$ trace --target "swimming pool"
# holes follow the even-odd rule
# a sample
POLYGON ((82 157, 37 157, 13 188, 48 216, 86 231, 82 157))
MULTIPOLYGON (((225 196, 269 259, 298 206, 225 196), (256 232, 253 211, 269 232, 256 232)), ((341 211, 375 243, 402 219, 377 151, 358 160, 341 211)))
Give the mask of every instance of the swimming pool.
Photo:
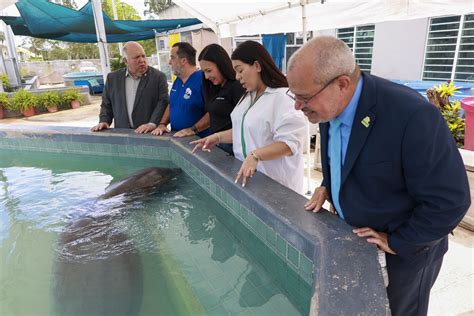
MULTIPOLYGON (((87 175, 91 179, 124 175, 133 170, 134 163, 143 168, 148 162, 175 165, 186 171, 180 181, 192 187, 199 187, 195 194, 188 192, 186 187, 170 191, 169 200, 181 195, 184 199, 177 203, 192 208, 206 199, 206 217, 196 223, 207 223, 206 229, 197 234, 206 235, 207 229, 214 228, 221 232, 225 238, 203 237, 203 248, 197 252, 213 267, 206 274, 198 268, 204 264, 198 264, 193 267, 183 262, 189 253, 186 244, 190 240, 180 237, 179 229, 163 230, 156 219, 158 213, 146 213, 155 225, 145 228, 125 222, 124 227, 137 227, 136 234, 160 235, 160 238, 136 237, 140 240, 153 240, 156 247, 163 243, 173 259, 167 266, 182 276, 180 284, 195 284, 193 278, 202 278, 202 286, 190 285, 188 293, 195 298, 193 308, 201 306, 203 313, 222 314, 224 310, 232 314, 242 313, 265 314, 263 310, 251 310, 256 306, 281 311, 288 307, 289 314, 328 314, 351 315, 355 313, 382 314, 389 313, 388 303, 376 257, 375 248, 354 237, 350 227, 325 211, 315 215, 302 210, 305 199, 261 174, 256 175, 245 189, 233 184, 233 178, 241 164, 220 151, 192 155, 187 140, 137 135, 127 130, 112 130, 106 133, 90 133, 84 128, 54 128, 0 127, 0 148, 3 152, 21 150, 12 156, 20 160, 37 160, 27 168, 55 170, 51 165, 44 169, 35 157, 47 152, 59 154, 76 167, 67 170, 64 180, 77 184, 74 174, 100 169, 101 176, 87 175), (220 300, 211 294, 220 287, 229 286, 229 281, 223 281, 211 271, 219 271, 227 277, 236 276, 231 291, 227 288, 225 299, 220 300), (269 282, 268 278, 282 275, 268 293, 259 291, 259 282, 269 282), (119 169, 114 163, 122 158, 127 160, 119 169), (252 268, 243 271, 235 261, 252 268), (193 194, 195 198, 190 201, 185 197, 193 194), (67 158, 65 153, 72 154, 74 158, 67 158), (221 242, 223 247, 215 244, 221 242)), ((186 217, 174 214, 162 226, 180 223, 177 227, 189 227, 183 224, 186 217)), ((127 212, 134 216, 124 218, 133 222, 143 223, 143 212, 127 212)), ((78 194, 84 198, 99 194, 96 190, 93 194, 78 194)), ((23 262, 38 262, 33 255, 23 262)), ((159 265, 160 257, 148 265, 159 265)), ((31 216, 25 215, 25 221, 32 222, 31 216)), ((24 275, 23 280, 33 276, 24 275)))

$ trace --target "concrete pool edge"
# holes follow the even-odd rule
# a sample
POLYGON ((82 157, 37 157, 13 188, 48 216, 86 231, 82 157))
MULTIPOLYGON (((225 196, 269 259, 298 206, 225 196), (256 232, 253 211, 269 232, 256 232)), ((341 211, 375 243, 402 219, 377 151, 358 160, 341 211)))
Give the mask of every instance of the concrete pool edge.
POLYGON ((195 167, 199 171, 194 170, 196 183, 206 177, 215 182, 215 195, 231 207, 237 203, 241 205, 237 210, 244 210, 250 226, 258 236, 261 225, 264 232, 269 226, 276 233, 275 238, 280 237, 287 241, 285 253, 290 264, 301 266, 300 258, 306 257, 314 263, 314 283, 311 313, 323 315, 330 314, 346 315, 359 314, 390 314, 389 309, 375 248, 353 235, 350 227, 336 217, 324 211, 316 214, 305 212, 302 206, 306 199, 260 173, 253 177, 245 189, 234 183, 234 177, 241 163, 220 150, 214 150, 210 153, 200 152, 194 155, 190 152, 192 148, 188 143, 192 138, 180 139, 169 137, 156 137, 148 135, 137 135, 129 130, 111 130, 99 133, 91 133, 87 128, 53 127, 0 126, 0 148, 20 148, 25 143, 34 144, 31 148, 24 149, 40 150, 35 143, 47 142, 47 146, 61 142, 53 151, 77 153, 82 150, 91 154, 101 154, 93 151, 107 149, 106 155, 121 154, 116 145, 124 145, 129 152, 125 151, 123 156, 172 160, 181 157, 186 165, 195 167), (86 143, 91 146, 84 147, 82 143, 86 143))

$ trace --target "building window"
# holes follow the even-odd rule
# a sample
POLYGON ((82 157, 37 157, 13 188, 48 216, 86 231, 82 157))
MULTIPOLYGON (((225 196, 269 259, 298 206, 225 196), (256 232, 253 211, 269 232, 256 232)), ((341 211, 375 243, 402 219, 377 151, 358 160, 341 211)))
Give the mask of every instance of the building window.
POLYGON ((346 43, 352 50, 357 63, 362 70, 370 73, 372 64, 373 43, 374 41, 375 25, 367 25, 363 26, 359 26, 346 28, 337 29, 337 37, 346 43))
MULTIPOLYGON (((282 69, 286 69, 286 66, 291 55, 297 51, 303 44, 303 33, 301 32, 298 32, 294 33, 286 33, 286 40, 285 55, 286 53, 285 60, 285 64, 282 69)), ((313 32, 308 30, 307 35, 307 41, 309 41, 313 36, 313 32)))
POLYGON ((463 16, 454 16, 431 18, 429 28, 426 47, 423 74, 423 80, 452 80, 470 82, 474 82, 474 14, 470 14, 463 16))
POLYGON ((252 35, 248 36, 242 36, 234 37, 233 39, 233 43, 232 47, 233 47, 232 51, 234 50, 242 43, 249 40, 258 42, 258 43, 262 44, 262 39, 261 35, 252 35))
MULTIPOLYGON (((285 53, 285 57, 283 62, 282 71, 285 73, 287 63, 292 54, 298 50, 303 44, 303 32, 297 32, 295 33, 285 33, 286 38, 285 53)), ((250 36, 239 36, 233 38, 233 51, 239 45, 245 41, 252 40, 258 42, 262 45, 262 35, 252 35, 250 36)), ((313 31, 307 31, 307 42, 313 37, 313 31)))

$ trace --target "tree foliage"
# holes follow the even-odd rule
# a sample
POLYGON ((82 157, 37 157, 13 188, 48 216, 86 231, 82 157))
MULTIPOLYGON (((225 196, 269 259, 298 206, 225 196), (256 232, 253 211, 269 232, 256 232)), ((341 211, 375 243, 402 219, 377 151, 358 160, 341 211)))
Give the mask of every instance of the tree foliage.
MULTIPOLYGON (((118 1, 115 1, 116 6, 117 18, 119 20, 141 20, 140 15, 139 17, 138 13, 134 7, 126 3, 118 1)), ((104 12, 107 16, 113 20, 114 16, 112 8, 112 0, 104 0, 106 1, 102 1, 102 8, 104 12)))
MULTIPOLYGON (((30 37, 26 37, 21 46, 26 48, 36 55, 41 55, 45 61, 52 60, 83 59, 96 59, 100 57, 96 43, 78 43, 66 42, 30 37)), ((134 7, 123 2, 115 1, 118 19, 133 20, 139 20, 141 19, 134 7)), ((146 55, 149 56, 156 52, 154 39, 139 41, 145 50, 146 55)), ((112 7, 112 0, 102 0, 102 8, 104 13, 112 19, 114 19, 112 7)), ((117 58, 120 56, 117 43, 112 43, 108 45, 110 57, 117 58)), ((70 8, 77 9, 77 5, 75 0, 62 0, 62 5, 70 8)))
POLYGON ((147 8, 147 13, 158 14, 170 7, 174 5, 172 1, 170 0, 147 0, 146 2, 145 0, 145 5, 147 8))

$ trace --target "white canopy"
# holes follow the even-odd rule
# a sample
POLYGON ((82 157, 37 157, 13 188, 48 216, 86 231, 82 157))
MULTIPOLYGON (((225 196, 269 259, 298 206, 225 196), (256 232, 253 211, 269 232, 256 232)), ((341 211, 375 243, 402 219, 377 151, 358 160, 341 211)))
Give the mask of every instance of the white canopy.
POLYGON ((404 20, 435 16, 464 14, 474 12, 474 0, 316 0, 265 0, 261 1, 249 0, 228 1, 218 0, 201 1, 197 0, 172 0, 178 5, 203 22, 221 37, 229 37, 242 35, 265 34, 302 31, 302 3, 306 4, 307 30, 319 30, 345 27, 364 24, 400 20, 404 20))

